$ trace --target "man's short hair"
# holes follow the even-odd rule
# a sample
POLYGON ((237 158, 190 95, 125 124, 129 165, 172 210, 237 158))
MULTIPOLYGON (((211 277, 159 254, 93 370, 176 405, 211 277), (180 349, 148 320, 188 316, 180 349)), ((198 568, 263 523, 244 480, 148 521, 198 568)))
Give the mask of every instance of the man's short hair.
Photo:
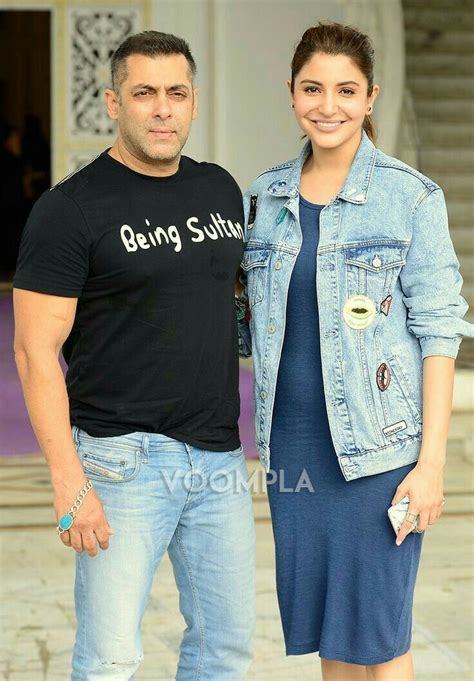
POLYGON ((165 33, 152 30, 148 30, 128 37, 117 49, 112 56, 111 63, 112 86, 115 92, 118 93, 120 86, 127 76, 126 60, 130 55, 138 54, 151 57, 182 54, 188 62, 191 74, 191 78, 194 78, 196 71, 196 65, 188 44, 185 40, 172 34, 165 33))

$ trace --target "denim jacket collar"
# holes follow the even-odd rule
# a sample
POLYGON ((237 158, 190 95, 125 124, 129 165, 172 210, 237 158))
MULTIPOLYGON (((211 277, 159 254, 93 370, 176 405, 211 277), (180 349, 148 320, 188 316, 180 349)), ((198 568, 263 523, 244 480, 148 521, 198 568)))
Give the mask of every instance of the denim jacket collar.
MULTIPOLYGON (((343 189, 335 196, 355 204, 361 204, 366 203, 376 158, 376 148, 369 138, 366 132, 362 129, 362 138, 348 174, 343 189)), ((304 146, 299 156, 291 165, 282 167, 282 171, 288 170, 287 174, 271 183, 267 189, 270 195, 277 197, 296 197, 298 194, 301 174, 304 163, 311 152, 311 143, 309 139, 304 146)))

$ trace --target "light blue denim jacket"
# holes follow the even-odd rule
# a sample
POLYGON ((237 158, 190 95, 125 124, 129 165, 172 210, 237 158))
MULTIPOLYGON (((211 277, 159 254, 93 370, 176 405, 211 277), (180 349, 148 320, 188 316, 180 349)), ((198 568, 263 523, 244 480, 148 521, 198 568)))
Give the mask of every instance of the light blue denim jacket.
MULTIPOLYGON (((347 481, 401 467, 418 460, 422 426, 422 359, 433 354, 456 358, 462 335, 474 336, 474 327, 462 319, 469 306, 460 294, 462 279, 449 233, 444 196, 439 186, 416 170, 378 150, 364 133, 342 190, 321 210, 316 283, 319 309, 321 357, 326 404, 333 443, 343 475, 347 481)), ((308 141, 297 159, 270 169, 259 176, 244 196, 245 222, 245 253, 241 264, 249 314, 239 322, 239 342, 241 357, 253 356, 256 441, 262 463, 267 471, 271 465, 269 445, 277 377, 285 330, 287 297, 292 271, 303 240, 299 220, 299 188, 301 169, 312 147, 308 141)))

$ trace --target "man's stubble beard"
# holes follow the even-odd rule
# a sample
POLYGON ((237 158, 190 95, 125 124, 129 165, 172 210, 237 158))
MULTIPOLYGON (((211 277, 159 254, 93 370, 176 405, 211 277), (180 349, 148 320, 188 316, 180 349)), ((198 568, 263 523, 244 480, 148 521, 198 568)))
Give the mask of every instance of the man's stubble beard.
POLYGON ((123 143, 130 153, 143 163, 150 164, 157 161, 166 161, 170 162, 179 157, 187 139, 187 137, 183 143, 176 133, 176 143, 167 150, 163 150, 157 149, 153 155, 151 151, 152 144, 149 149, 137 136, 131 133, 129 129, 120 130, 123 143))

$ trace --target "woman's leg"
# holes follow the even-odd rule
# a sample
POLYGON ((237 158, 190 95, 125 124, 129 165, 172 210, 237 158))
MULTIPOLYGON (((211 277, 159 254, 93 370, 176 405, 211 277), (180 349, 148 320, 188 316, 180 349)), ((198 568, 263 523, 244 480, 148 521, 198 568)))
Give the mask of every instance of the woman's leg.
POLYGON ((323 681, 367 681, 366 667, 362 665, 350 664, 338 661, 323 659, 322 657, 321 662, 323 681))
POLYGON ((337 661, 321 659, 321 664, 323 681, 414 681, 414 673, 413 662, 411 650, 405 654, 395 658, 385 663, 378 664, 365 667, 361 665, 349 664, 337 661))
POLYGON ((407 653, 382 664, 371 665, 366 667, 367 671, 367 681, 413 681, 414 677, 414 671, 411 651, 408 651, 407 653))

